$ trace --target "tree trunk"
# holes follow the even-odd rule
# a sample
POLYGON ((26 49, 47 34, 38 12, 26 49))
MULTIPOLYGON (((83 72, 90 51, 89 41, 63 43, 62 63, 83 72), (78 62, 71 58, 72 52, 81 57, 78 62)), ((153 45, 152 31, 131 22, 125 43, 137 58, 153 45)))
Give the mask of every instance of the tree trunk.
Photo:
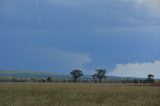
POLYGON ((100 83, 102 83, 102 79, 100 77, 99 79, 100 83))
POLYGON ((74 78, 74 82, 76 83, 77 82, 77 78, 74 78))

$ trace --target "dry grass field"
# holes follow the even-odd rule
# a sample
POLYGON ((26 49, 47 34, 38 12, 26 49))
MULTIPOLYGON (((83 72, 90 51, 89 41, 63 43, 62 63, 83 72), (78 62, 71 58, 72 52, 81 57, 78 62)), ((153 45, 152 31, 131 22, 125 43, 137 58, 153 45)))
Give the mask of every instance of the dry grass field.
POLYGON ((0 106, 160 106, 160 87, 142 86, 132 86, 122 85, 100 84, 50 84, 44 83, 46 84, 30 83, 8 83, 4 84, 0 84, 0 106))

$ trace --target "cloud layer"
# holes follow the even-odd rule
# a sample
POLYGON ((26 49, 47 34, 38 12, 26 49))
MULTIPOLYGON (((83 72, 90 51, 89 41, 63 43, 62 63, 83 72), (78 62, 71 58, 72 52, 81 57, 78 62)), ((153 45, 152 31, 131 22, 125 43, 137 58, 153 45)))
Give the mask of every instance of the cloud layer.
POLYGON ((159 17, 151 12, 153 12, 154 11, 148 12, 148 10, 144 7, 147 5, 151 5, 151 7, 159 7, 156 1, 154 0, 147 0, 149 1, 141 0, 136 0, 138 1, 130 0, 132 1, 124 0, 85 0, 50 0, 17 0, 13 1, 11 0, 7 0, 3 2, 3 5, 0 9, 1 18, 3 19, 3 23, 7 22, 10 26, 19 27, 32 28, 41 29, 65 31, 73 31, 73 29, 77 31, 84 31, 85 29, 90 30, 96 30, 102 28, 102 29, 106 28, 106 29, 126 27, 135 27, 151 25, 156 25, 159 21, 159 17), (137 8, 137 3, 139 6, 139 8, 137 8))
POLYGON ((152 62, 138 63, 119 64, 117 65, 110 74, 111 75, 118 76, 122 76, 127 77, 125 76, 130 77, 141 77, 146 78, 148 74, 154 74, 156 78, 160 78, 160 61, 156 61, 152 62))
POLYGON ((53 71, 59 73, 68 74, 72 69, 76 68, 83 69, 85 64, 92 62, 92 60, 89 55, 85 54, 77 53, 69 51, 62 50, 56 49, 47 48, 35 47, 32 46, 23 48, 24 47, 17 46, 19 47, 14 48, 14 50, 12 49, 5 49, 5 50, 1 52, 1 56, 0 57, 3 61, 0 66, 1 66, 2 69, 10 69, 25 70, 29 70, 46 71, 44 70, 53 71), (9 52, 6 54, 4 53, 9 52), (2 56, 5 55, 4 57, 2 56))
POLYGON ((137 1, 137 5, 141 7, 144 7, 148 9, 148 12, 149 10, 151 14, 152 13, 157 16, 160 17, 160 13, 159 15, 160 9, 160 1, 158 0, 135 0, 137 1))

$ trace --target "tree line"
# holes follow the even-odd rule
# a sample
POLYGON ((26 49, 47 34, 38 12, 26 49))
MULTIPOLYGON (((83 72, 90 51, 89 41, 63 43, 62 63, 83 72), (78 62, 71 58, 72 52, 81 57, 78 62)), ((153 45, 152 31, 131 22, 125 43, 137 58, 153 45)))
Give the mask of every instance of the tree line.
MULTIPOLYGON (((102 79, 106 79, 108 77, 104 74, 106 74, 106 70, 104 69, 96 69, 96 73, 92 75, 92 76, 94 80, 94 81, 99 80, 100 83, 102 83, 102 79)), ((69 73, 71 74, 73 78, 75 83, 77 82, 77 79, 83 75, 83 72, 81 70, 77 69, 74 70, 69 73)))
POLYGON ((94 74, 89 76, 91 77, 89 79, 79 78, 82 77, 84 75, 82 71, 78 69, 75 69, 70 72, 71 77, 63 78, 56 78, 48 76, 47 78, 17 78, 7 77, 9 78, 5 77, 0 77, 0 82, 45 82, 43 83, 48 82, 60 83, 58 82, 66 83, 71 83, 75 82, 74 83, 78 82, 83 83, 103 83, 101 82, 106 83, 133 83, 137 84, 138 83, 144 83, 142 84, 149 83, 153 83, 155 82, 154 77, 154 75, 152 74, 148 74, 147 78, 145 79, 140 79, 136 78, 132 79, 128 78, 120 80, 121 79, 117 80, 108 80, 106 74, 106 70, 101 68, 100 69, 96 69, 94 74))
MULTIPOLYGON (((97 82, 98 79, 100 84, 101 83, 102 83, 103 78, 105 81, 107 78, 106 74, 106 70, 104 69, 96 69, 95 72, 96 70, 95 74, 92 75, 92 76, 94 80, 94 82, 97 82)), ((131 83, 132 82, 137 84, 138 83, 154 83, 155 82, 153 78, 154 78, 154 75, 152 74, 148 74, 148 75, 147 79, 143 80, 135 79, 131 80, 127 79, 128 80, 122 80, 122 83, 131 83)), ((83 76, 83 72, 81 70, 77 69, 74 70, 69 73, 71 74, 73 78, 75 83, 76 83, 78 78, 82 76, 83 76)))

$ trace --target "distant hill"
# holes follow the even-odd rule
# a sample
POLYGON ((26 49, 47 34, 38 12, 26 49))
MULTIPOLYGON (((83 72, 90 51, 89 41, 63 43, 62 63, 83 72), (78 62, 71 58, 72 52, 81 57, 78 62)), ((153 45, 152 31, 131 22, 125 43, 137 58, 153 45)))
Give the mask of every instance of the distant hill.
POLYGON ((6 70, 0 70, 0 77, 9 77, 24 78, 45 78, 49 76, 51 76, 51 77, 55 75, 54 73, 44 72, 30 71, 20 71, 6 70))
MULTIPOLYGON (((0 70, 0 77, 7 77, 22 78, 45 78, 50 77, 60 79, 71 79, 71 76, 69 75, 63 75, 50 72, 46 72, 32 71, 21 71, 5 70, 0 70)), ((142 78, 126 77, 109 76, 108 77, 107 75, 107 80, 125 80, 129 79, 127 80, 140 79, 144 79, 142 78)), ((91 80, 93 79, 91 75, 85 75, 83 76, 79 79, 87 80, 91 80)))

